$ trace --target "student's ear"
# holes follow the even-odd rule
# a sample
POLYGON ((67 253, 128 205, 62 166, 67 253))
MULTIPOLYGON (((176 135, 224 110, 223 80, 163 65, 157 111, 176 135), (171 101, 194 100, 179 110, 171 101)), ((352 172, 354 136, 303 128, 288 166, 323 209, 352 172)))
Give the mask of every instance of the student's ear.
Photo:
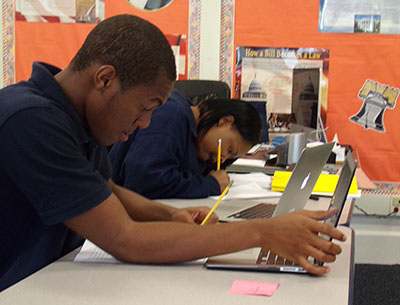
POLYGON ((108 89, 114 85, 115 86, 118 80, 115 68, 113 66, 109 65, 101 65, 96 71, 94 75, 94 85, 96 89, 101 91, 102 92, 103 92, 108 89))
POLYGON ((227 125, 233 125, 235 121, 235 118, 231 115, 227 116, 225 116, 219 119, 218 126, 221 127, 227 125))

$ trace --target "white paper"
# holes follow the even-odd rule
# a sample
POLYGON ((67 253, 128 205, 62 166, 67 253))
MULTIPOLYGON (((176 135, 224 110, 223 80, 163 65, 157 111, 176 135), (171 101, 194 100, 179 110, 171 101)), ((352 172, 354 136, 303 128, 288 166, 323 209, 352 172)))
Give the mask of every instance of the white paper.
MULTIPOLYGON (((86 240, 81 248, 80 252, 76 256, 74 259, 74 262, 79 262, 100 263, 113 263, 122 264, 123 262, 118 260, 88 240, 86 240)), ((188 262, 182 263, 183 264, 198 264, 203 265, 207 258, 202 258, 204 259, 200 259, 188 262)))
MULTIPOLYGON (((232 173, 229 174, 230 180, 234 182, 226 195, 222 200, 237 199, 243 199, 266 198, 273 198, 280 197, 282 193, 278 192, 271 191, 272 177, 263 173, 255 172, 253 173, 240 174, 232 173)), ((212 196, 211 198, 217 200, 220 196, 212 196)))
POLYGON ((232 186, 233 187, 237 187, 235 186, 251 183, 256 183, 260 186, 265 189, 271 189, 272 177, 263 173, 257 172, 253 172, 251 173, 242 173, 244 174, 236 173, 229 173, 230 180, 235 182, 232 186))
POLYGON ((265 160, 255 159, 239 158, 231 165, 249 166, 253 166, 263 168, 265 165, 266 161, 265 160))
POLYGON ((122 262, 118 260, 88 240, 86 240, 80 251, 76 256, 74 260, 76 262, 90 262, 111 263, 120 263, 122 262))
MULTIPOLYGON (((263 188, 259 185, 257 183, 253 182, 254 183, 250 183, 233 187, 233 185, 230 189, 228 193, 224 198, 224 200, 235 199, 245 199, 266 198, 273 198, 280 197, 282 193, 280 192, 276 192, 263 188)), ((216 199, 219 196, 215 196, 216 199)))
POLYGON ((104 19, 104 6, 105 8, 104 0, 16 0, 16 12, 20 13, 24 18, 20 20, 31 22, 49 22, 49 17, 52 17, 50 22, 73 23, 79 22, 88 23, 96 23, 104 19))
POLYGON ((47 0, 18 0, 17 5, 20 10, 21 14, 25 15, 46 16, 75 16, 76 4, 76 0, 55 0, 51 1, 47 0))

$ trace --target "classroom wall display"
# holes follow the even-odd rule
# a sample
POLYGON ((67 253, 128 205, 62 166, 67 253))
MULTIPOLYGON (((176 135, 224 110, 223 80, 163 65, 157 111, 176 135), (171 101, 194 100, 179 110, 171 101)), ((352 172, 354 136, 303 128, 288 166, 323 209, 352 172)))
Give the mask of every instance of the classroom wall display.
POLYGON ((219 66, 220 72, 219 74, 220 80, 225 82, 230 85, 231 88, 233 88, 234 76, 235 72, 234 71, 234 30, 235 0, 221 0, 221 15, 220 48, 220 61, 219 66))
POLYGON ((187 71, 186 67, 187 57, 186 53, 187 51, 187 39, 186 35, 170 34, 165 34, 165 35, 168 40, 170 44, 175 57, 175 61, 177 73, 177 79, 179 80, 183 80, 187 79, 187 71))
POLYGON ((31 22, 52 22, 73 23, 77 22, 88 23, 97 23, 104 19, 104 0, 54 0, 50 1, 46 0, 16 0, 16 20, 31 22))
MULTIPOLYGON (((400 181, 400 143, 397 132, 400 120, 400 113, 395 101, 385 108, 382 121, 385 133, 372 128, 368 117, 367 129, 361 119, 359 124, 350 118, 359 113, 366 98, 362 98, 359 94, 367 80, 395 89, 400 87, 400 70, 397 66, 400 49, 400 36, 393 34, 382 35, 384 19, 381 14, 379 35, 373 27, 371 33, 354 33, 354 24, 352 33, 320 32, 319 25, 320 1, 310 0, 297 1, 287 0, 276 1, 268 0, 221 0, 221 29, 224 22, 228 27, 218 33, 227 44, 220 56, 220 77, 233 80, 228 84, 235 84, 235 47, 242 46, 280 48, 284 47, 297 49, 305 46, 320 49, 329 50, 329 86, 327 94, 326 126, 328 140, 332 140, 336 133, 341 144, 348 144, 357 150, 361 166, 370 179, 377 181, 400 181)), ((62 68, 66 67, 94 24, 84 23, 71 24, 15 21, 15 63, 16 81, 27 79, 31 73, 32 61, 39 60, 49 62, 62 68)), ((175 0, 163 9, 152 11, 135 9, 127 0, 105 0, 105 17, 123 13, 135 14, 148 20, 157 25, 165 33, 170 34, 187 35, 187 48, 194 51, 187 55, 195 64, 200 55, 195 51, 197 46, 196 35, 189 35, 189 27, 196 28, 196 21, 201 14, 201 6, 207 5, 210 1, 192 0, 175 0), (198 4, 195 19, 188 20, 195 8, 193 4, 198 4)), ((197 66, 187 65, 187 70, 196 72, 197 66)), ((381 0, 387 6, 398 1, 381 0)), ((395 16, 399 6, 394 6, 391 9, 395 16)), ((311 80, 315 88, 321 84, 316 83, 311 75, 311 80)), ((334 4, 345 0, 328 0, 334 4)), ((197 78, 195 72, 192 76, 188 73, 188 78, 197 78)), ((207 20, 211 25, 216 20, 207 20)), ((357 22, 363 24, 361 16, 357 22)), ((202 34, 212 35, 216 33, 211 32, 202 34)), ((367 15, 377 15, 368 11, 367 15)), ((362 24, 361 28, 369 29, 362 24)))
POLYGON ((200 79, 200 42, 201 38, 200 34, 201 16, 201 0, 190 0, 189 24, 188 28, 189 34, 188 34, 190 38, 188 46, 188 73, 189 79, 200 79))
POLYGON ((189 68, 188 79, 195 79, 220 80, 226 82, 232 89, 233 77, 234 46, 233 42, 234 32, 234 17, 235 11, 234 4, 235 0, 222 0, 218 1, 210 0, 189 0, 189 25, 188 64, 189 68))
POLYGON ((398 17, 400 14, 400 8, 398 0, 320 0, 319 15, 319 32, 325 32, 348 33, 371 33, 396 34, 400 34, 400 20, 398 17))
POLYGON ((236 81, 235 88, 236 98, 254 102, 265 102, 270 132, 290 131, 290 124, 294 123, 316 129, 320 127, 319 123, 326 124, 329 59, 329 50, 312 48, 288 48, 266 47, 247 47, 237 46, 236 51, 236 81))
MULTIPOLYGON (((383 14, 381 18, 380 33, 354 33, 353 27, 351 33, 321 32, 319 26, 320 1, 310 0, 299 1, 283 0, 279 1, 235 0, 234 46, 240 46, 301 48, 305 46, 329 50, 329 84, 327 95, 326 133, 328 140, 332 140, 336 134, 340 144, 349 145, 357 151, 360 165, 369 178, 374 181, 400 181, 400 144, 398 137, 400 114, 399 107, 395 107, 398 100, 393 97, 400 86, 400 72, 398 68, 400 49, 400 35, 392 34, 383 34, 383 14), (376 84, 377 90, 371 90, 371 96, 362 89, 376 84), (372 91, 380 93, 382 97, 374 100, 372 91), (365 111, 363 117, 362 110, 365 102, 365 111), (381 117, 382 129, 379 127, 381 117), (368 80, 372 83, 365 85, 368 80), (390 98, 385 96, 390 93, 390 98)), ((397 16, 397 12, 400 8, 396 0, 368 1, 383 4, 397 16)), ((343 3, 361 3, 366 1, 328 0, 328 4, 343 3)), ((342 6, 338 12, 345 12, 342 6)))
POLYGON ((386 130, 384 126, 384 114, 387 109, 391 110, 395 108, 399 93, 399 88, 392 88, 386 85, 368 79, 360 90, 358 96, 363 102, 361 108, 357 113, 350 117, 351 121, 362 126, 366 129, 372 129, 376 131, 384 133, 386 130))
MULTIPOLYGON (((16 56, 15 69, 15 81, 25 80, 30 76, 33 62, 38 61, 48 62, 61 68, 65 68, 80 47, 89 32, 96 25, 93 23, 73 23, 75 24, 56 22, 28 22, 18 19, 15 23, 15 52, 16 56)), ((189 9, 187 0, 175 0, 161 10, 149 11, 145 11, 137 9, 130 4, 127 0, 103 0, 105 11, 105 17, 126 13, 136 15, 150 21, 159 27, 166 35, 176 53, 179 54, 179 78, 183 79, 187 78, 187 55, 188 13, 189 9), (179 49, 177 46, 178 37, 180 37, 179 42, 179 49)))

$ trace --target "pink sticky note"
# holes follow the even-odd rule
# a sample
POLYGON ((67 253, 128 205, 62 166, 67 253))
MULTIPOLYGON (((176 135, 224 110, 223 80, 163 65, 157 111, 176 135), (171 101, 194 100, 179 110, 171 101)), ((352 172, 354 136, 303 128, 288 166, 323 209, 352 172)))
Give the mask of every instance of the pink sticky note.
POLYGON ((274 292, 275 292, 279 285, 279 283, 259 282, 253 281, 235 280, 235 281, 232 285, 229 291, 229 293, 234 294, 244 294, 253 295, 272 296, 274 292))

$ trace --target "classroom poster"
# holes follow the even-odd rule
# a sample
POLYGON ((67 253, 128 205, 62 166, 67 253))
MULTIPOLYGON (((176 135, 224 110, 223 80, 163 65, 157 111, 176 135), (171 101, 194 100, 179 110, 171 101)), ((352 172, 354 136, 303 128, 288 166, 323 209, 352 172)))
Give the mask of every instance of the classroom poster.
POLYGON ((16 0, 16 20, 20 21, 35 22, 50 22, 73 23, 97 23, 104 19, 104 0, 16 0))
POLYGON ((370 129, 378 132, 385 133, 386 131, 384 120, 384 115, 386 110, 394 110, 399 94, 399 88, 393 88, 389 86, 370 79, 367 79, 357 95, 363 102, 360 108, 356 114, 352 115, 349 120, 361 126, 366 130, 370 129))
POLYGON ((170 44, 175 57, 175 61, 177 77, 178 80, 183 80, 187 79, 187 71, 186 67, 187 55, 187 46, 186 48, 187 43, 187 39, 186 35, 170 34, 165 34, 166 37, 170 44))
POLYGON ((268 120, 269 130, 276 132, 290 130, 290 123, 295 123, 313 128, 323 127, 326 121, 329 56, 329 50, 312 48, 286 48, 264 47, 237 47, 236 52, 236 97, 251 102, 264 102, 266 106, 266 116, 268 120))
POLYGON ((400 15, 400 6, 398 0, 320 0, 319 15, 319 32, 326 32, 349 33, 372 33, 395 34, 400 33, 400 20, 398 16, 400 15))

